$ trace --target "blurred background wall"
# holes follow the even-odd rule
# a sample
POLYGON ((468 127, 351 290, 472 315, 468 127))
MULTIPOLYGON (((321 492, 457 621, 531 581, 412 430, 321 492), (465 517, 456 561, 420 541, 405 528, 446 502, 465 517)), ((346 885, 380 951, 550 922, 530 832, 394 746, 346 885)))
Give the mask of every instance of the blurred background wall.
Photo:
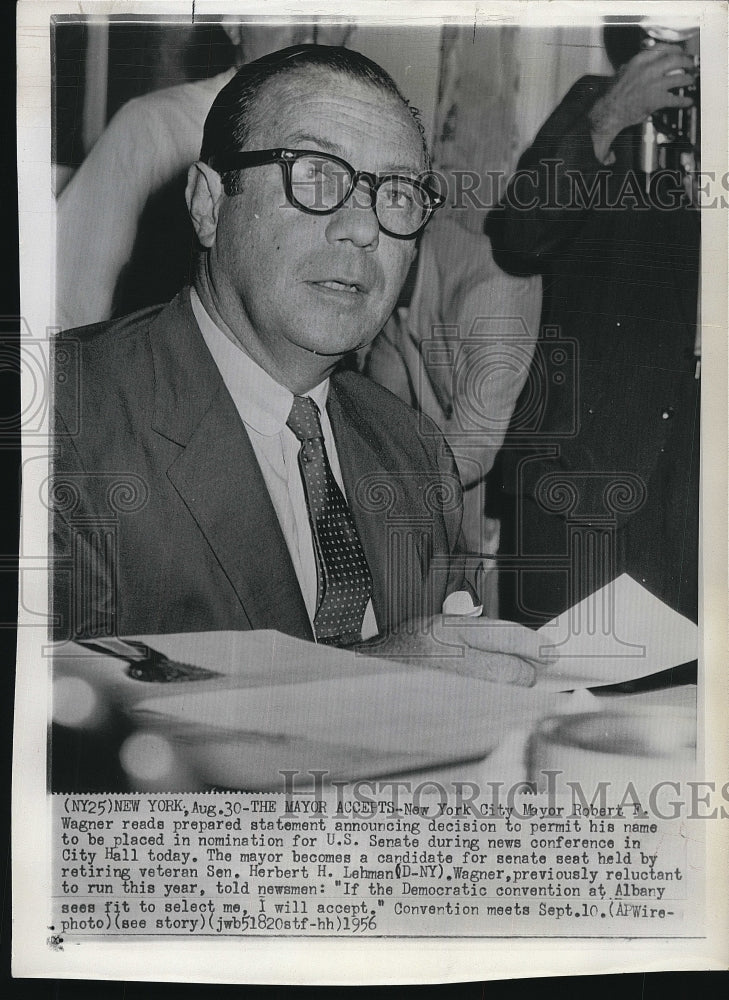
MULTIPOLYGON (((410 27, 355 25, 347 43, 384 66, 419 110, 430 138, 447 123, 454 101, 460 109, 459 146, 468 155, 468 135, 484 166, 489 170, 499 157, 505 167, 513 167, 519 151, 528 145, 542 121, 580 74, 610 71, 601 42, 600 27, 519 28, 510 26, 410 27)), ((233 46, 220 24, 130 23, 112 19, 81 20, 69 17, 55 20, 52 55, 55 81, 55 164, 63 168, 65 179, 78 167, 113 114, 129 99, 155 90, 215 75, 233 64, 233 46)))

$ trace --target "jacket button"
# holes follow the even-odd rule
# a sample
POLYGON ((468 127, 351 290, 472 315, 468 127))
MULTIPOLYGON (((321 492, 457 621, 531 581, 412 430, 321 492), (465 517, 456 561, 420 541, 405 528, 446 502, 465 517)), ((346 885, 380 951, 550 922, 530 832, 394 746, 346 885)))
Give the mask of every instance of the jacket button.
POLYGON ((669 406, 665 408, 662 412, 661 416, 663 420, 668 420, 674 417, 675 412, 674 408, 669 406))

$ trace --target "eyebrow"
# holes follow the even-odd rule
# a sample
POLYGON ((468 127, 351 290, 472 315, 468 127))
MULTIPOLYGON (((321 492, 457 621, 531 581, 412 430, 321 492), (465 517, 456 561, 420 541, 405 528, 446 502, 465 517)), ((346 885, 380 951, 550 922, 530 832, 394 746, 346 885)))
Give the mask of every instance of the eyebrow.
MULTIPOLYGON (((331 153, 349 162, 345 150, 340 145, 320 136, 307 132, 299 131, 289 135, 286 142, 296 144, 312 144, 318 147, 323 151, 331 153)), ((388 164, 380 173, 398 173, 415 176, 421 172, 420 168, 415 168, 411 165, 395 164, 388 164)))

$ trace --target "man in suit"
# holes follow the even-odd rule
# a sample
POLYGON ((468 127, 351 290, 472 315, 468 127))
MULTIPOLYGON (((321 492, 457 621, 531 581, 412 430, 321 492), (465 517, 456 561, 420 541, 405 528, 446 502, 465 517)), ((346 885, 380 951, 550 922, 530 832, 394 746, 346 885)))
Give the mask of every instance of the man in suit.
POLYGON ((696 337, 700 234, 699 215, 672 169, 643 174, 636 158, 642 124, 659 109, 685 109, 693 104, 694 61, 680 45, 660 43, 640 51, 642 30, 610 25, 605 30, 606 47, 618 69, 614 77, 585 76, 574 85, 521 158, 501 205, 489 216, 488 229, 500 264, 511 273, 541 273, 544 291, 541 338, 522 399, 517 403, 495 483, 501 491, 502 549, 505 565, 501 608, 506 615, 528 624, 542 624, 625 571, 681 614, 698 621, 698 517, 700 368, 696 337))
POLYGON ((441 659, 433 631, 446 601, 463 611, 467 588, 457 553, 461 514, 461 490, 450 454, 436 428, 375 383, 339 369, 342 358, 370 342, 391 312, 416 251, 416 239, 438 204, 438 194, 419 180, 429 163, 420 122, 387 74, 363 56, 339 47, 304 46, 281 51, 244 67, 217 96, 206 122, 200 159, 190 169, 185 197, 201 250, 194 283, 167 306, 66 334, 60 344, 78 349, 78 385, 70 378, 57 392, 56 438, 59 451, 54 484, 56 547, 54 610, 61 634, 80 637, 209 630, 273 628, 300 638, 365 648, 404 659, 417 656, 479 676, 531 684, 542 660, 539 639, 525 628, 482 622, 449 628, 449 641, 463 644, 464 657, 441 659))

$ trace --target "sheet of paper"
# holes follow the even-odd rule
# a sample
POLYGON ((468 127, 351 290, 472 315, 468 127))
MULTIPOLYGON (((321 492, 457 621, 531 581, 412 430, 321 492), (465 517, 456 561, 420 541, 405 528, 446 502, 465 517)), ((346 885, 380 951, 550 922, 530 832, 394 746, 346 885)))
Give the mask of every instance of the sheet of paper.
POLYGON ((561 689, 615 684, 646 676, 696 659, 699 651, 699 631, 696 625, 666 605, 627 574, 623 575, 572 607, 540 629, 539 634, 556 647, 559 654, 557 663, 540 674, 538 687, 561 689))
POLYGON ((181 683, 145 683, 128 677, 126 663, 68 644, 68 656, 55 658, 60 679, 84 680, 100 699, 113 701, 137 729, 160 734, 187 769, 192 768, 201 784, 251 788, 270 788, 280 781, 279 769, 291 766, 292 760, 305 760, 337 777, 368 777, 483 757, 493 750, 512 727, 526 725, 555 710, 560 699, 557 693, 497 684, 423 667, 409 667, 291 638, 275 631, 223 632, 140 637, 149 645, 175 659, 219 671, 220 679, 181 683))

